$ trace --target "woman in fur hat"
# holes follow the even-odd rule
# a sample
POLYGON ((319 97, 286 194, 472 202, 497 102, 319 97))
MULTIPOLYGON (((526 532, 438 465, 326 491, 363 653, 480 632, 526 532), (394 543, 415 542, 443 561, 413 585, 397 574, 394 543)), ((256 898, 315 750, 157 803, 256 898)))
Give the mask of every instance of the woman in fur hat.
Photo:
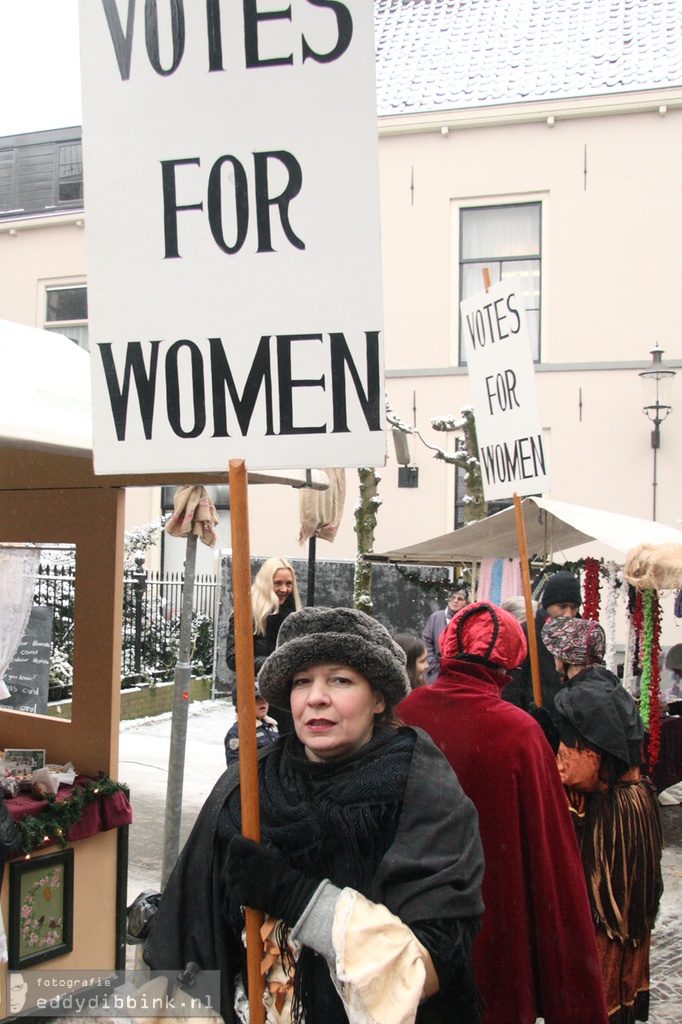
POLYGON ((398 726, 392 708, 410 691, 403 652, 384 627, 364 613, 350 609, 307 608, 289 616, 280 629, 277 648, 259 671, 259 690, 271 705, 292 709, 296 734, 281 738, 259 754, 259 792, 262 845, 242 838, 239 775, 228 768, 206 803, 166 888, 144 953, 154 969, 183 969, 189 961, 204 970, 221 970, 221 1012, 228 1023, 243 1019, 245 963, 243 906, 266 913, 264 935, 270 956, 265 999, 268 1021, 337 1024, 387 1021, 474 1024, 479 1018, 471 968, 471 948, 483 908, 480 894, 483 860, 475 810, 441 753, 421 731, 398 726))
POLYGON ((554 698, 559 717, 560 743, 556 762, 568 796, 584 868, 605 987, 610 1024, 628 1024, 649 1019, 649 961, 651 934, 663 889, 661 870, 662 829, 659 806, 652 784, 640 775, 640 755, 644 729, 634 699, 601 663, 605 645, 603 630, 595 621, 556 618, 543 627, 543 639, 566 683, 554 698))

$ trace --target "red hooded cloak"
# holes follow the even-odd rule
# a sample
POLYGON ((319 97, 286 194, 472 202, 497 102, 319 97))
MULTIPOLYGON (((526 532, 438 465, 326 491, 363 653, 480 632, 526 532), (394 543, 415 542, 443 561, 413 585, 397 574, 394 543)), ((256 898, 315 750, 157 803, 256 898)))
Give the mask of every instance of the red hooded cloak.
POLYGON ((464 790, 477 808, 486 866, 482 889, 485 907, 482 930, 474 945, 474 976, 485 1005, 483 1024, 534 1024, 539 1015, 549 1024, 605 1024, 608 1019, 595 937, 581 861, 565 795, 551 749, 540 727, 527 713, 501 699, 500 690, 510 677, 483 666, 443 657, 439 677, 433 685, 415 689, 396 709, 404 723, 425 729, 450 762, 464 790))

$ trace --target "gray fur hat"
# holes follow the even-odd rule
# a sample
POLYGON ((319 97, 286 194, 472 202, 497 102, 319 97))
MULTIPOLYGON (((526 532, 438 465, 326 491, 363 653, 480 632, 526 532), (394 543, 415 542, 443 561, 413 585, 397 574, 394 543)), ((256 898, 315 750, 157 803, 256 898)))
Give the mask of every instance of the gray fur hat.
POLYGON ((261 695, 273 706, 289 710, 291 682, 294 674, 315 664, 335 663, 349 666, 367 678, 370 684, 382 694, 390 707, 395 707, 411 690, 406 670, 406 655, 400 646, 394 642, 386 628, 373 618, 358 610, 347 608, 308 607, 287 616, 278 633, 276 650, 268 657, 258 674, 258 682, 261 695))

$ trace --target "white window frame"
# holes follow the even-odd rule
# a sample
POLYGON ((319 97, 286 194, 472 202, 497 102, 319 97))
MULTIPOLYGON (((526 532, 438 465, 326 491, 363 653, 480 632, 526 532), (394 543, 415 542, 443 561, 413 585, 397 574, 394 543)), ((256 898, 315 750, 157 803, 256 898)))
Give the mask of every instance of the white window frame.
POLYGON ((47 279, 39 281, 38 312, 38 324, 42 329, 68 336, 68 329, 75 327, 81 329, 85 328, 85 344, 80 341, 70 340, 89 351, 87 330, 88 326, 88 319, 72 319, 61 321, 47 320, 47 312, 48 292, 59 290, 81 288, 87 289, 87 283, 85 277, 79 277, 69 278, 47 279))
POLYGON ((450 365, 466 367, 460 360, 460 235, 461 211, 475 208, 512 206, 540 204, 540 260, 541 276, 539 330, 539 358, 535 362, 544 362, 547 358, 547 337, 548 319, 547 315, 548 247, 549 197, 547 191, 522 193, 508 193, 493 195, 471 195, 452 198, 450 204, 451 301, 450 316, 450 365))

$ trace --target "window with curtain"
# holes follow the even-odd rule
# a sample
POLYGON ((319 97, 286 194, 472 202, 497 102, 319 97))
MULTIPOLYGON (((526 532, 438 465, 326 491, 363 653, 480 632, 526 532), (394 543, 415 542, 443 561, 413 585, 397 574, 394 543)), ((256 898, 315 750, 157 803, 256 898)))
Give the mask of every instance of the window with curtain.
MULTIPOLYGON (((510 276, 518 276, 521 280, 534 361, 540 361, 541 241, 541 203, 530 203, 464 208, 460 210, 460 228, 459 291, 460 301, 483 290, 483 269, 488 268, 492 285, 510 276)), ((459 364, 466 365, 460 330, 459 364)))
POLYGON ((67 286, 48 286, 45 290, 45 304, 44 329, 65 335, 81 347, 88 350, 88 323, 87 289, 84 284, 67 286))

